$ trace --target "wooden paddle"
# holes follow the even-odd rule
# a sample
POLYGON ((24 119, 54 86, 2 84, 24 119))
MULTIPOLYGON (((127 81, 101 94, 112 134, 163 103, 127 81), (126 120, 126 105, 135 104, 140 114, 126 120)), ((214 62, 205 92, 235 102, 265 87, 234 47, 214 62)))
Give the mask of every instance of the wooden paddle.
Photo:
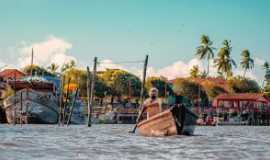
MULTIPOLYGON (((140 93, 140 105, 143 106, 144 92, 145 86, 146 74, 148 62, 148 55, 146 55, 144 63, 143 75, 142 79, 142 83, 140 93)), ((136 121, 136 125, 134 127, 132 131, 129 132, 131 133, 135 133, 137 126, 142 116, 145 109, 145 107, 143 107, 141 112, 139 114, 136 121)))
POLYGON ((141 119, 145 110, 146 110, 146 107, 143 107, 142 111, 140 112, 137 118, 136 123, 132 131, 128 132, 131 133, 135 133, 136 130, 139 122, 140 122, 141 119))

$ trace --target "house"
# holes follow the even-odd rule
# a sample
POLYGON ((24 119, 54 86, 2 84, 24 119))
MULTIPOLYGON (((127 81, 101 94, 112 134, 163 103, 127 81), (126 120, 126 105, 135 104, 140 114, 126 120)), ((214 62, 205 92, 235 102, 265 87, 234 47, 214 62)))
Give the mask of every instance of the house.
POLYGON ((0 78, 4 81, 6 81, 14 79, 20 79, 25 76, 26 76, 26 74, 16 69, 6 69, 0 72, 0 78))

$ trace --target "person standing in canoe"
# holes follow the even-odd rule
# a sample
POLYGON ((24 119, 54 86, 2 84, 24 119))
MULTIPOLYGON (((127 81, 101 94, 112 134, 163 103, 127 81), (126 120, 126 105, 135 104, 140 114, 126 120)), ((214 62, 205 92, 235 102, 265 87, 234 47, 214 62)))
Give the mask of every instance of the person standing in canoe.
POLYGON ((149 92, 149 98, 146 99, 143 104, 143 111, 144 109, 147 116, 147 120, 148 119, 153 116, 161 112, 162 112, 162 106, 160 101, 158 97, 158 89, 156 88, 151 88, 149 92))

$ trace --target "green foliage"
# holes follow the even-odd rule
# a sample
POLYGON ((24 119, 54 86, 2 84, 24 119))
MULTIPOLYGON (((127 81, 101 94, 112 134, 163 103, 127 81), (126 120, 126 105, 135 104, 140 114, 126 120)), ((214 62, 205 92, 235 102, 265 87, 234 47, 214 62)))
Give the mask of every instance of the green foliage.
POLYGON ((146 82, 146 86, 145 84, 147 90, 149 91, 150 89, 154 87, 158 89, 159 91, 159 96, 164 97, 166 96, 164 95, 170 94, 172 93, 172 89, 170 85, 166 82, 166 80, 160 77, 151 77, 147 78, 146 82))
POLYGON ((69 61, 71 62, 66 63, 61 67, 61 71, 64 72, 75 67, 76 67, 76 62, 73 60, 69 61))
POLYGON ((262 66, 265 71, 265 76, 264 77, 266 82, 268 83, 270 80, 270 76, 269 63, 267 62, 265 62, 263 66, 262 66))
POLYGON ((226 40, 225 39, 223 43, 224 47, 220 48, 220 49, 217 56, 219 56, 214 60, 215 66, 216 67, 217 67, 218 72, 222 74, 222 76, 224 72, 227 78, 231 76, 232 74, 232 67, 236 67, 236 64, 234 60, 230 57, 232 48, 230 42, 231 41, 226 40))
POLYGON ((115 69, 107 69, 107 70, 100 74, 100 78, 111 88, 111 94, 114 96, 132 96, 136 97, 140 95, 141 83, 140 79, 136 76, 130 73, 123 70, 115 69))
POLYGON ((193 82, 189 79, 186 79, 178 78, 174 81, 173 86, 173 88, 172 88, 175 94, 178 95, 185 96, 192 100, 198 99, 200 95, 201 98, 205 96, 206 95, 204 91, 202 89, 197 83, 193 82))
MULTIPOLYGON (((74 67, 72 67, 64 72, 63 75, 65 77, 65 81, 64 83, 66 86, 68 82, 70 79, 70 83, 73 83, 78 85, 80 90, 80 95, 84 97, 88 96, 87 95, 87 71, 85 70, 78 69, 74 67)), ((110 94, 110 89, 98 76, 95 85, 95 96, 102 98, 106 95, 104 94, 110 94)))
POLYGON ((240 93, 258 93, 260 92, 260 88, 258 84, 255 80, 253 80, 246 78, 238 76, 239 77, 235 77, 229 80, 228 81, 229 86, 235 91, 233 92, 240 93))
POLYGON ((31 69, 32 71, 33 77, 34 75, 41 76, 54 76, 56 75, 48 71, 44 68, 37 65, 27 65, 29 66, 25 66, 22 70, 24 70, 22 71, 29 75, 31 75, 31 69))
POLYGON ((51 65, 46 68, 53 74, 55 74, 57 70, 59 67, 60 66, 55 63, 52 63, 51 65))
POLYGON ((13 90, 8 84, 2 92, 2 94, 0 98, 1 99, 5 99, 15 94, 14 90, 13 90))
POLYGON ((264 95, 270 98, 270 83, 268 82, 265 86, 263 90, 264 95))
POLYGON ((221 87, 212 82, 208 81, 207 81, 203 83, 203 87, 209 99, 212 100, 217 96, 220 94, 227 93, 224 88, 221 87))
POLYGON ((216 49, 212 47, 213 42, 210 39, 207 35, 202 35, 201 40, 201 44, 198 48, 197 46, 196 55, 201 59, 205 59, 208 61, 207 76, 209 73, 209 61, 214 58, 214 51, 212 50, 216 49))
POLYGON ((253 69, 254 65, 254 61, 251 57, 250 55, 251 55, 249 51, 250 50, 243 50, 241 54, 241 60, 240 64, 241 66, 244 70, 243 78, 244 77, 245 77, 247 70, 249 70, 253 69))
POLYGON ((194 65, 190 70, 190 76, 191 78, 195 78, 199 77, 199 69, 198 65, 194 65))

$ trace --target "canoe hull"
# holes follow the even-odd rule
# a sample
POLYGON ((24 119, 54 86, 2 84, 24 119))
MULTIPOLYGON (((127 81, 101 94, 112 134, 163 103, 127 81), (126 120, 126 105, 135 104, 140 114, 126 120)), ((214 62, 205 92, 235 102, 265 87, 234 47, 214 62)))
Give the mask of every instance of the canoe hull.
POLYGON ((186 107, 182 106, 176 106, 174 107, 166 110, 146 120, 144 120, 138 124, 139 134, 143 136, 164 136, 183 135, 193 135, 195 129, 196 121, 198 117, 188 109, 186 107))
POLYGON ((56 99, 52 94, 48 93, 41 93, 36 91, 30 90, 22 90, 18 92, 17 92, 15 96, 12 96, 8 98, 4 101, 4 109, 6 114, 7 122, 11 124, 14 123, 20 123, 21 119, 23 121, 22 123, 35 124, 56 124, 58 121, 58 108, 56 99))

